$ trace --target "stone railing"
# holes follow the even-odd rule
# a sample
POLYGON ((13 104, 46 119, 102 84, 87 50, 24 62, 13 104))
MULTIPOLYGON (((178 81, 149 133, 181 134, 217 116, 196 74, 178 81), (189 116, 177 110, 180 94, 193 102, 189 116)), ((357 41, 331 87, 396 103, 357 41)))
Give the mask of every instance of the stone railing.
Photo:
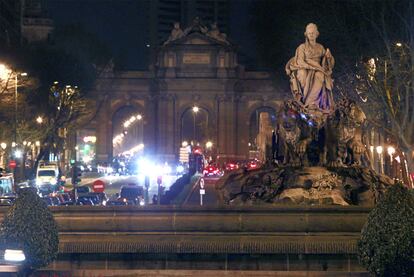
POLYGON ((236 253, 257 254, 270 253, 349 254, 356 254, 356 242, 370 209, 357 207, 339 207, 331 206, 309 207, 287 206, 244 208, 189 207, 179 208, 171 206, 155 207, 55 207, 51 208, 59 227, 61 253, 176 253, 236 253))

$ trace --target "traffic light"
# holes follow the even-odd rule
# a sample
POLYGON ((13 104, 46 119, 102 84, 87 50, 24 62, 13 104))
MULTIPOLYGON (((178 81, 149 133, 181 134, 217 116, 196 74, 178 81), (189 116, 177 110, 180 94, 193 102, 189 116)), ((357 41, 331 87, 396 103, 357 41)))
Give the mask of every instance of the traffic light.
POLYGON ((77 163, 75 163, 72 168, 72 172, 71 179, 72 184, 74 185, 78 184, 81 180, 80 178, 82 174, 81 169, 75 164, 77 163))

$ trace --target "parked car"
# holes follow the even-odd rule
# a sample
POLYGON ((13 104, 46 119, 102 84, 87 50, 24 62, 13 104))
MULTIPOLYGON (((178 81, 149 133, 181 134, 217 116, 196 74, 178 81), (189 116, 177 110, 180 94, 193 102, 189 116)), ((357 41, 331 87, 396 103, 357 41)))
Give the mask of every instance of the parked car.
POLYGON ((8 193, 10 194, 5 194, 1 196, 0 195, 0 200, 8 200, 6 201, 5 202, 9 201, 11 204, 15 204, 14 203, 16 199, 16 195, 12 193, 8 193))
POLYGON ((50 195, 46 195, 48 196, 43 196, 42 199, 46 204, 48 206, 59 206, 61 203, 58 197, 56 196, 50 195))
POLYGON ((120 197, 117 199, 124 202, 128 205, 144 205, 144 190, 142 186, 140 186, 133 184, 128 184, 130 185, 125 185, 121 187, 120 192, 120 197))
POLYGON ((118 200, 109 200, 105 202, 105 206, 125 206, 127 205, 127 201, 123 201, 120 199, 116 199, 118 200))
POLYGON ((0 206, 11 206, 13 205, 12 201, 8 199, 0 198, 0 206))
POLYGON ((89 206, 93 206, 95 205, 90 197, 81 196, 80 198, 79 196, 76 202, 76 205, 89 206))
POLYGON ((71 194, 65 193, 59 193, 55 195, 59 198, 60 202, 59 206, 65 206, 74 205, 74 199, 69 195, 71 194))

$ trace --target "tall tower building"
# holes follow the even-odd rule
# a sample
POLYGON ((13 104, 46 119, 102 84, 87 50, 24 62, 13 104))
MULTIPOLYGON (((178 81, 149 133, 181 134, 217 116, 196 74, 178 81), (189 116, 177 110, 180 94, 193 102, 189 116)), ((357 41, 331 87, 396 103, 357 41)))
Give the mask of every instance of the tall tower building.
POLYGON ((21 28, 20 30, 22 14, 21 13, 21 2, 14 0, 0 0, 0 48, 7 47, 11 47, 20 43, 20 38, 21 28))
POLYGON ((204 24, 209 25, 210 23, 217 22, 219 28, 222 33, 229 33, 229 26, 230 0, 151 0, 148 2, 149 6, 149 43, 152 47, 156 47, 162 44, 168 37, 171 31, 174 22, 180 22, 182 29, 189 25, 195 17, 199 17, 204 24))

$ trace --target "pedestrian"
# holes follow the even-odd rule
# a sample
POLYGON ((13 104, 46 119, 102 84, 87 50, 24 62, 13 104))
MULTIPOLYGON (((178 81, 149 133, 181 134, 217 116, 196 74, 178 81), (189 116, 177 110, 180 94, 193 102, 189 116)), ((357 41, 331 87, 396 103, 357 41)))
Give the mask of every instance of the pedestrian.
POLYGON ((152 198, 152 204, 155 204, 153 205, 158 204, 158 197, 155 193, 152 198))

